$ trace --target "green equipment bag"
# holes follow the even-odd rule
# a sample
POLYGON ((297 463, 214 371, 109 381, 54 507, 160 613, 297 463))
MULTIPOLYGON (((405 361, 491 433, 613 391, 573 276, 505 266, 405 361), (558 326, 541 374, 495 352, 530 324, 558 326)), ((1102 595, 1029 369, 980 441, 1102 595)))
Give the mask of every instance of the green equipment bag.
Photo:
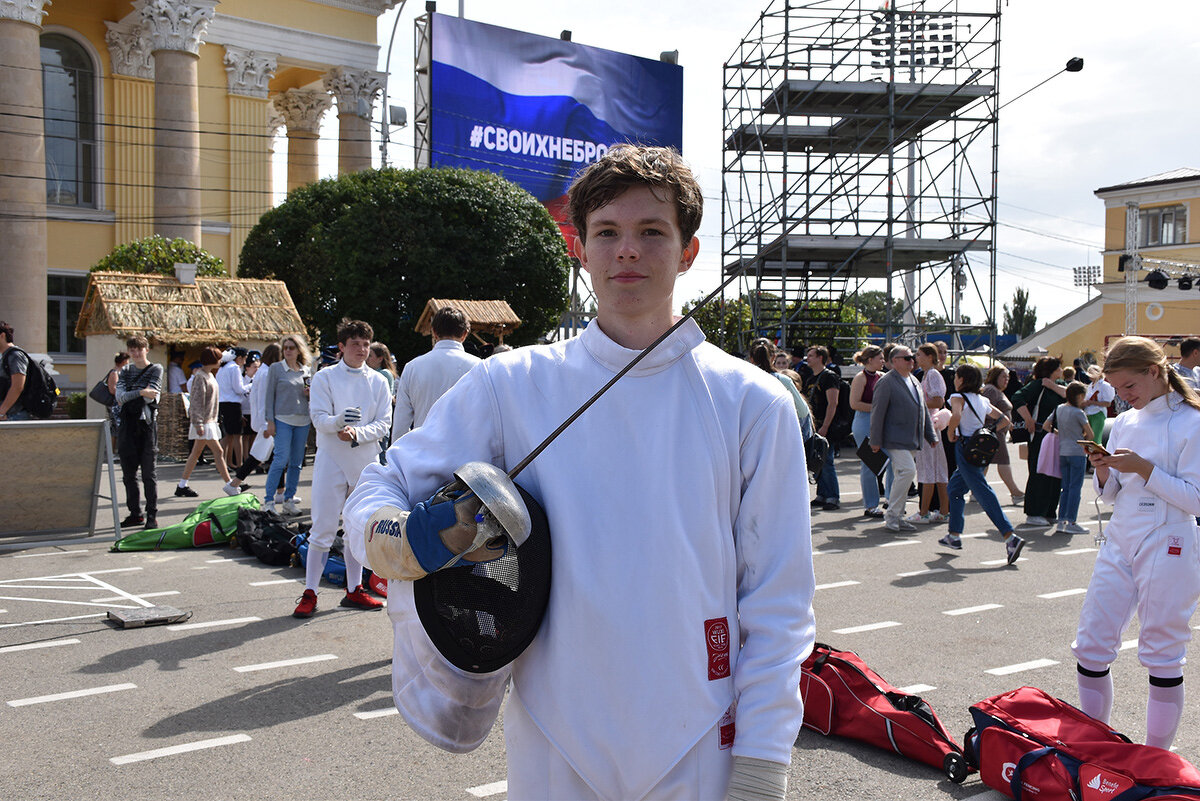
POLYGON ((235 496, 227 496, 203 502, 180 523, 162 528, 140 530, 113 543, 110 552, 191 548, 225 543, 237 532, 238 510, 242 508, 259 508, 260 502, 257 496, 251 493, 242 493, 235 496))

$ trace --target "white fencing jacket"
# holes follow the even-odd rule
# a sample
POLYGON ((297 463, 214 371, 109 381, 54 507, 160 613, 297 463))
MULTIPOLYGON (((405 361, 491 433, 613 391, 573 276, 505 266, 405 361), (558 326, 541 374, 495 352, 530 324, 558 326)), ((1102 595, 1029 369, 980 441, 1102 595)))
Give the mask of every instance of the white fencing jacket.
MULTIPOLYGON (((533 645, 512 665, 512 677, 528 715, 577 772, 604 797, 641 798, 737 702, 733 754, 787 763, 804 714, 799 690, 800 666, 814 644, 813 575, 807 498, 794 495, 808 486, 800 430, 792 400, 772 376, 707 344, 700 329, 690 321, 652 352, 533 461, 516 480, 544 505, 553 541, 553 580, 548 612, 533 645), (719 630, 723 620, 729 631, 728 672, 706 635, 719 630)), ((365 558, 364 527, 370 516, 385 503, 407 509, 427 498, 462 464, 480 459, 509 470, 637 354, 612 342, 595 323, 578 338, 549 346, 518 349, 480 363, 441 398, 423 426, 401 437, 388 452, 388 465, 368 465, 343 511, 348 544, 359 559, 365 558)), ((463 676, 441 660, 403 606, 412 591, 395 593, 396 651, 394 683, 397 706, 417 731, 440 747, 463 751, 483 740, 499 706, 508 670, 487 678, 463 676)))
POLYGON ((354 369, 340 361, 320 371, 311 379, 309 403, 310 416, 316 430, 317 458, 333 458, 351 483, 367 464, 377 461, 380 446, 376 443, 390 431, 391 391, 388 380, 367 365, 354 369), (340 440, 336 435, 340 429, 336 417, 346 409, 357 406, 362 412, 361 421, 354 427, 358 438, 359 447, 351 447, 351 443, 340 440))
POLYGON ((477 357, 467 353, 461 343, 452 339, 442 339, 435 343, 431 351, 415 358, 405 365, 397 383, 395 408, 393 413, 392 436, 396 440, 412 428, 421 426, 433 404, 465 374, 481 360, 477 357))

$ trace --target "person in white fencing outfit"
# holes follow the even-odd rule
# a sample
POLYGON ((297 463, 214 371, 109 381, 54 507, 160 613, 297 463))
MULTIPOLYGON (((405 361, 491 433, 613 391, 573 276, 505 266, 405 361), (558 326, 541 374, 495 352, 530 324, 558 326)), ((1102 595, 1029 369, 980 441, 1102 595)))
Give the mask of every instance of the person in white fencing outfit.
POLYGON ((1114 506, 1085 598, 1072 650, 1077 660, 1077 677, 1081 710, 1107 723, 1113 706, 1113 684, 1110 669, 1121 647, 1121 636, 1136 610, 1139 618, 1138 659, 1148 671, 1150 683, 1146 717, 1146 744, 1170 749, 1184 710, 1183 667, 1191 634, 1190 621, 1200 598, 1200 552, 1196 519, 1200 512, 1200 398, 1169 365, 1161 347, 1145 337, 1123 337, 1113 344, 1105 356, 1104 372, 1119 396, 1133 408, 1116 417, 1107 444, 1108 456, 1093 449, 1088 457, 1095 469, 1094 483, 1101 500, 1114 506))
POLYGON ((463 311, 446 306, 435 313, 431 321, 434 343, 432 350, 408 362, 404 367, 398 382, 392 426, 393 442, 411 429, 421 426, 434 403, 481 359, 464 351, 463 343, 470 332, 470 323, 463 311))
POLYGON ((435 650, 414 611, 413 583, 432 562, 417 534, 430 510, 423 502, 463 463, 482 460, 509 471, 578 407, 672 325, 674 281, 696 258, 702 202, 699 186, 676 152, 665 148, 618 145, 582 174, 569 193, 578 251, 598 296, 598 316, 577 339, 500 354, 476 366, 439 401, 423 425, 399 439, 388 452, 388 465, 370 465, 346 505, 347 545, 391 580, 387 597, 395 632, 393 686, 396 705, 415 731, 443 749, 466 752, 486 739, 511 679, 505 725, 509 799, 783 799, 793 743, 803 717, 799 671, 815 640, 809 503, 779 504, 777 498, 807 486, 802 436, 792 400, 775 378, 705 342, 700 328, 689 320, 653 350, 530 463, 517 480, 545 509, 553 542, 553 577, 545 619, 531 645, 512 664, 492 673, 470 674, 453 667, 435 650))
MULTIPOLYGON (((343 357, 336 364, 320 371, 311 379, 309 402, 310 415, 316 431, 317 447, 312 480, 312 523, 306 562, 306 587, 293 614, 300 618, 312 617, 318 600, 316 593, 330 548, 334 542, 346 500, 358 481, 364 467, 377 459, 379 441, 390 429, 391 387, 382 374, 364 365, 374 333, 370 325, 360 321, 343 321, 338 327, 338 343, 343 357)), ((347 550, 343 554, 346 566, 346 595, 341 602, 342 606, 366 609, 378 609, 383 605, 362 587, 363 561, 347 550)))

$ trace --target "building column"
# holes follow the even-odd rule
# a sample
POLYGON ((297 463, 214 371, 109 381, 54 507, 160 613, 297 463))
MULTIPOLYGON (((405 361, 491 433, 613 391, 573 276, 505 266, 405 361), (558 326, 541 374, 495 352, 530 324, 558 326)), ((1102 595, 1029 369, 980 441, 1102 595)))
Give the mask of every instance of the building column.
MULTIPOLYGON (((114 124, 110 130, 113 156, 113 174, 119 176, 150 176, 154 174, 155 85, 153 60, 149 41, 139 26, 125 22, 106 21, 106 39, 111 57, 113 90, 110 111, 114 124)), ((115 245, 147 237, 154 233, 154 195, 152 181, 135 179, 131 181, 117 181, 111 188, 110 196, 115 218, 115 245)))
POLYGON ((317 147, 321 117, 332 104, 332 100, 326 92, 295 89, 290 89, 274 97, 274 106, 286 121, 288 144, 288 169, 287 188, 289 192, 299 187, 315 182, 319 177, 317 147))
POLYGON ((154 214, 156 232, 168 238, 182 238, 197 244, 201 243, 201 183, 199 149, 199 116, 198 73, 199 47, 219 0, 137 0, 135 7, 149 41, 154 63, 155 127, 154 214))
POLYGON ((377 72, 339 67, 334 69, 323 78, 324 87, 336 98, 339 121, 339 176, 371 168, 371 149, 370 122, 375 98, 383 89, 383 75, 377 72))
POLYGON ((264 129, 268 124, 271 108, 268 98, 268 83, 277 69, 278 54, 247 50, 226 44, 224 62, 228 77, 230 141, 229 187, 230 195, 230 273, 236 276, 242 245, 249 232, 271 205, 270 138, 264 138, 264 129))
POLYGON ((40 45, 41 23, 49 3, 42 0, 0 0, 0 121, 0 230, 0 317, 13 326, 17 343, 33 352, 45 352, 47 344, 47 251, 45 153, 40 45))

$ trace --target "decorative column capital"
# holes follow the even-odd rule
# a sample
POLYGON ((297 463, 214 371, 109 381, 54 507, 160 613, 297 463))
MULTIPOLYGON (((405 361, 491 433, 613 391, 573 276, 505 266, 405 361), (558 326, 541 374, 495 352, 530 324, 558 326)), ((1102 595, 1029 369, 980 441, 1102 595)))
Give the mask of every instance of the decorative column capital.
POLYGON ((268 98, 268 83, 277 69, 278 54, 250 50, 226 44, 225 48, 224 63, 228 78, 228 90, 230 94, 261 98, 268 98))
POLYGON ((339 115, 345 114, 358 116, 369 120, 372 115, 371 111, 376 97, 383 89, 383 73, 367 70, 360 70, 337 66, 323 77, 323 84, 326 90, 336 98, 339 115))
POLYGON ((107 28, 105 39, 110 51, 113 72, 117 75, 154 80, 154 65, 149 40, 144 36, 141 27, 123 22, 104 21, 107 28))
POLYGON ((274 106, 283 118, 289 133, 298 132, 315 134, 319 133, 320 121, 325 111, 332 107, 332 100, 327 93, 308 90, 291 89, 275 96, 273 100, 274 106))
POLYGON ((45 7, 51 5, 52 0, 0 0, 0 20, 13 20, 32 24, 40 27, 43 17, 48 13, 45 7))
POLYGON ((209 24, 215 15, 215 8, 220 0, 136 0, 134 5, 145 34, 149 39, 151 51, 165 50, 186 52, 197 56, 201 42, 209 24))

